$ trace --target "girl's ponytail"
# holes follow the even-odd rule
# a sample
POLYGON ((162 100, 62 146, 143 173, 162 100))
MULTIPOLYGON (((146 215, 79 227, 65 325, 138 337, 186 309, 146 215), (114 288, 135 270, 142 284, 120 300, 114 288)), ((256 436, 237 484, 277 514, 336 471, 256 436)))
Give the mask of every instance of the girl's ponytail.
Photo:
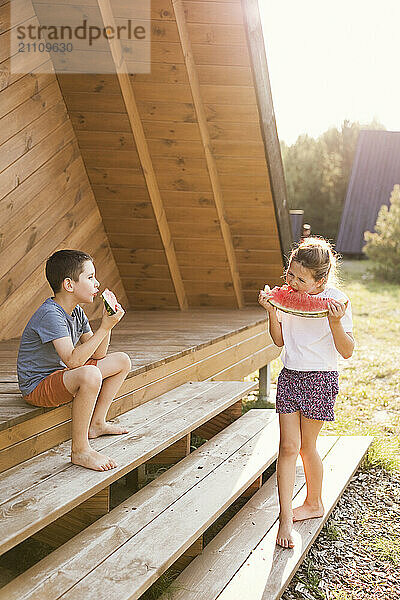
POLYGON ((315 281, 319 281, 326 278, 326 282, 337 287, 339 283, 337 271, 338 256, 332 247, 329 241, 323 238, 315 237, 309 237, 304 239, 291 253, 289 260, 289 266, 292 260, 296 261, 304 267, 311 270, 315 281))

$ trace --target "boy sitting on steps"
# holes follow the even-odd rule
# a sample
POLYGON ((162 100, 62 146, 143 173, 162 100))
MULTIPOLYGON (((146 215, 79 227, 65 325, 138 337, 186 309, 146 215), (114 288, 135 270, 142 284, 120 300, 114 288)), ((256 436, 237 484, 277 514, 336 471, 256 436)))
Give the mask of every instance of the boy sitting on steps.
POLYGON ((46 262, 46 276, 55 296, 47 299, 32 316, 22 334, 17 363, 19 387, 26 401, 33 406, 56 407, 72 401, 72 432, 71 461, 86 468, 103 471, 117 467, 113 460, 91 448, 88 440, 105 434, 113 435, 127 433, 126 429, 106 422, 107 412, 114 397, 131 368, 130 356, 122 352, 107 354, 112 329, 121 319, 125 313, 121 306, 112 317, 104 310, 101 324, 94 334, 80 303, 92 303, 99 290, 99 283, 96 279, 92 258, 86 253, 73 250, 61 250, 53 254, 46 262))

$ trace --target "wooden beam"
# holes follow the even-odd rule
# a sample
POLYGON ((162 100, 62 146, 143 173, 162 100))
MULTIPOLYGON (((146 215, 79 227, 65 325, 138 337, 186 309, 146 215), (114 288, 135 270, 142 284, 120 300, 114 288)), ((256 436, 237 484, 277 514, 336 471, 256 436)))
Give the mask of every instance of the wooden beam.
POLYGON ((174 570, 181 572, 203 551, 204 545, 203 534, 173 563, 174 570))
POLYGON ((179 440, 152 458, 145 462, 148 464, 169 465, 176 464, 180 460, 184 458, 190 454, 190 450, 191 434, 189 433, 179 440))
POLYGON ((33 538, 54 548, 57 548, 66 542, 93 523, 101 517, 110 512, 110 486, 107 486, 96 494, 54 521, 33 535, 33 538))
POLYGON ((270 178, 271 190, 276 212, 278 230, 281 244, 282 256, 284 263, 289 255, 293 243, 287 199, 287 194, 280 146, 277 131, 270 84, 261 19, 257 0, 241 0, 250 57, 256 93, 262 135, 270 178))
MULTIPOLYGON (((158 228, 164 248, 175 291, 181 310, 188 310, 188 303, 178 263, 175 250, 162 200, 144 131, 128 71, 119 39, 109 39, 109 44, 124 102, 140 160, 158 228)), ((111 7, 110 0, 98 0, 98 4, 104 24, 116 28, 114 17, 111 7)))
POLYGON ((205 423, 193 432, 196 435, 209 440, 215 435, 223 430, 230 425, 236 420, 242 416, 242 401, 241 399, 205 423))
POLYGON ((226 219, 224 203, 216 161, 212 150, 211 141, 206 114, 201 95, 200 85, 196 65, 194 59, 182 0, 172 0, 173 7, 186 66, 192 95, 202 141, 204 148, 206 161, 223 239, 227 256, 232 279, 236 300, 239 308, 243 308, 244 304, 242 289, 230 228, 226 219))

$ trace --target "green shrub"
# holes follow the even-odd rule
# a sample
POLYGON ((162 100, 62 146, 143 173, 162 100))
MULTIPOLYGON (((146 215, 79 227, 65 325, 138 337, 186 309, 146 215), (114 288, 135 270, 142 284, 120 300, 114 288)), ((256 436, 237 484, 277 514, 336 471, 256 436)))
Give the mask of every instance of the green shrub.
POLYGON ((366 242, 363 251, 371 261, 371 270, 376 277, 393 282, 400 282, 400 185, 395 185, 390 200, 390 207, 382 206, 378 214, 374 233, 367 231, 364 235, 366 242))

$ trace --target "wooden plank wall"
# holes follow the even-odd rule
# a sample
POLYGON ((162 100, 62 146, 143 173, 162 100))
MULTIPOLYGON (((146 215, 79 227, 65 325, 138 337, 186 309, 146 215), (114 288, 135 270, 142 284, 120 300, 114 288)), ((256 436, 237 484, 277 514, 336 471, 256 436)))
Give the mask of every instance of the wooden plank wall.
MULTIPOLYGON (((240 0, 190 0, 182 2, 202 104, 205 112, 213 164, 217 172, 210 181, 210 162, 207 158, 193 99, 193 74, 188 74, 172 0, 151 0, 152 58, 151 73, 131 75, 131 83, 156 176, 189 306, 213 306, 236 307, 239 301, 232 282, 236 268, 240 276, 240 294, 248 305, 256 302, 256 290, 265 282, 279 283, 282 270, 282 257, 270 187, 240 0), (219 189, 234 248, 234 266, 229 258, 215 199, 216 184, 219 189)), ((73 124, 90 183, 87 194, 93 190, 131 308, 178 308, 178 302, 129 120, 126 107, 117 76, 83 75, 58 76, 69 115, 73 124)), ((127 0, 115 0, 112 5, 116 22, 130 16, 127 0)), ((98 11, 97 0, 85 0, 74 8, 77 19, 91 11, 98 11)), ((67 135, 73 135, 65 114, 67 135)), ((133 42, 123 39, 122 44, 128 49, 133 42)), ((56 4, 67 0, 54 0, 48 11, 56 4)), ((47 4, 46 0, 34 0, 38 4, 47 4)))
MULTIPOLYGON (((78 248, 90 253, 95 258, 98 278, 119 294, 123 302, 127 300, 85 169, 76 138, 58 83, 54 73, 43 73, 40 62, 47 62, 51 71, 51 62, 47 56, 32 59, 27 52, 24 59, 30 61, 28 75, 10 73, 10 52, 9 48, 10 28, 10 2, 0 2, 0 339, 7 339, 20 335, 30 315, 51 292, 44 276, 44 262, 51 253, 60 248, 78 248)), ((21 3, 21 22, 35 22, 33 7, 29 2, 21 3)), ((100 316, 100 302, 86 310, 90 317, 100 316)))
POLYGON ((225 209, 233 240, 241 281, 245 304, 254 304, 257 299, 257 290, 266 282, 279 284, 283 266, 281 250, 270 187, 268 169, 265 156, 251 66, 245 30, 241 0, 197 0, 182 2, 199 80, 202 99, 205 107, 212 144, 212 151, 216 160, 225 209))
MULTIPOLYGON (((170 2, 152 2, 152 73, 130 77, 161 194, 190 305, 236 306, 223 242, 213 197, 177 29, 170 2), (211 283, 216 293, 208 293, 211 283)), ((161 241, 117 78, 110 76, 67 76, 59 78, 110 242, 114 252, 131 306, 135 308, 169 308, 178 306, 161 241)), ((121 3, 112 3, 117 24, 124 16, 121 3)))
MULTIPOLYGON (((183 3, 203 103, 226 214, 231 232, 245 303, 254 305, 258 288, 266 282, 279 284, 283 266, 282 256, 271 194, 240 0, 190 0, 183 3)), ((152 58, 151 73, 130 75, 131 82, 172 237, 189 306, 208 306, 237 307, 232 277, 217 211, 205 153, 172 0, 151 0, 152 58)), ((135 308, 178 308, 177 300, 123 98, 117 77, 112 75, 62 75, 59 79, 91 183, 131 306, 135 308)), ((117 24, 130 15, 127 0, 113 0, 112 7, 117 24)), ((96 0, 85 0, 76 11, 96 10, 96 0)), ((129 49, 129 40, 122 40, 122 45, 129 49)))

